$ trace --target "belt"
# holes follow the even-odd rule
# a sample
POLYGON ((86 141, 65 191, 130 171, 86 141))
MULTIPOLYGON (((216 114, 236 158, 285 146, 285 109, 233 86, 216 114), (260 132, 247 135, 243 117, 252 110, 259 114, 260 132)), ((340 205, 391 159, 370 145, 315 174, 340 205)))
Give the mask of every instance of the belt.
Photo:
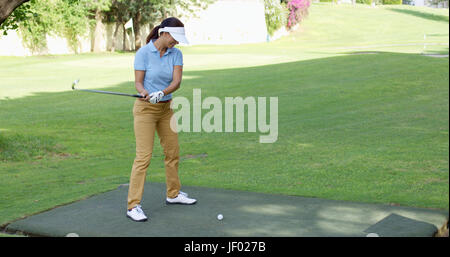
POLYGON ((158 102, 160 103, 166 103, 171 101, 173 99, 168 99, 170 100, 160 101, 158 102))

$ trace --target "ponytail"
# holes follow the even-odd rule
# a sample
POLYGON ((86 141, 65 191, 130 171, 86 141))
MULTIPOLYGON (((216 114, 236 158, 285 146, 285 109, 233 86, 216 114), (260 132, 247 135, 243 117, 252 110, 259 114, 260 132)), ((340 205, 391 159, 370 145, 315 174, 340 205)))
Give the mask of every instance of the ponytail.
POLYGON ((159 26, 154 27, 150 33, 147 37, 146 39, 146 43, 147 45, 150 41, 150 40, 154 39, 158 39, 159 37, 158 32, 161 27, 161 25, 157 25, 159 26))
POLYGON ((146 44, 148 44, 152 39, 156 39, 155 40, 159 38, 159 36, 158 32, 160 28, 169 27, 184 27, 184 25, 181 21, 174 17, 170 17, 162 21, 161 24, 153 28, 149 35, 147 36, 146 40, 146 44))

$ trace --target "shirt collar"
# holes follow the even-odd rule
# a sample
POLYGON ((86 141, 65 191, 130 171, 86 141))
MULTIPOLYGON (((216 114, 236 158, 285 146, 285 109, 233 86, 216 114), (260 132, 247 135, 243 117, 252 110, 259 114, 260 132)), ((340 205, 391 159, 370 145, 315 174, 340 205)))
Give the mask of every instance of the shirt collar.
MULTIPOLYGON (((150 46, 150 50, 153 52, 159 52, 156 47, 155 48, 153 41, 155 40, 150 40, 149 44, 150 46)), ((172 52, 174 50, 171 48, 167 48, 167 51, 163 54, 166 55, 172 52)))

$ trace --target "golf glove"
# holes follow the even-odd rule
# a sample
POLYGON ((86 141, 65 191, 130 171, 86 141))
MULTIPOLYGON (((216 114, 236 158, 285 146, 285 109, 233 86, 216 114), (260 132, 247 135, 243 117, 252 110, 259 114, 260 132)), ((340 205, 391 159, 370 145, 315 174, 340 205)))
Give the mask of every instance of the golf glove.
POLYGON ((150 95, 150 101, 152 104, 156 104, 157 103, 161 100, 164 95, 163 91, 160 91, 152 93, 150 95))

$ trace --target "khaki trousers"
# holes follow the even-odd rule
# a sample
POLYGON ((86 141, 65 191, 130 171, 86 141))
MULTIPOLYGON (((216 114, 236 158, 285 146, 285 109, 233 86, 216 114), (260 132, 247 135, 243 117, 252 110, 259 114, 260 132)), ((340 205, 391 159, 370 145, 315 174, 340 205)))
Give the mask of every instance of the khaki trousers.
POLYGON ((154 143, 155 129, 160 139, 160 143, 163 148, 165 157, 164 161, 165 165, 166 177, 167 197, 173 198, 178 195, 181 185, 178 175, 179 155, 178 135, 170 127, 170 120, 174 113, 170 106, 170 102, 153 104, 136 99, 133 110, 134 120, 134 129, 136 141, 136 156, 132 168, 130 179, 127 204, 128 209, 133 208, 141 202, 142 198, 147 170, 150 164, 154 143))

